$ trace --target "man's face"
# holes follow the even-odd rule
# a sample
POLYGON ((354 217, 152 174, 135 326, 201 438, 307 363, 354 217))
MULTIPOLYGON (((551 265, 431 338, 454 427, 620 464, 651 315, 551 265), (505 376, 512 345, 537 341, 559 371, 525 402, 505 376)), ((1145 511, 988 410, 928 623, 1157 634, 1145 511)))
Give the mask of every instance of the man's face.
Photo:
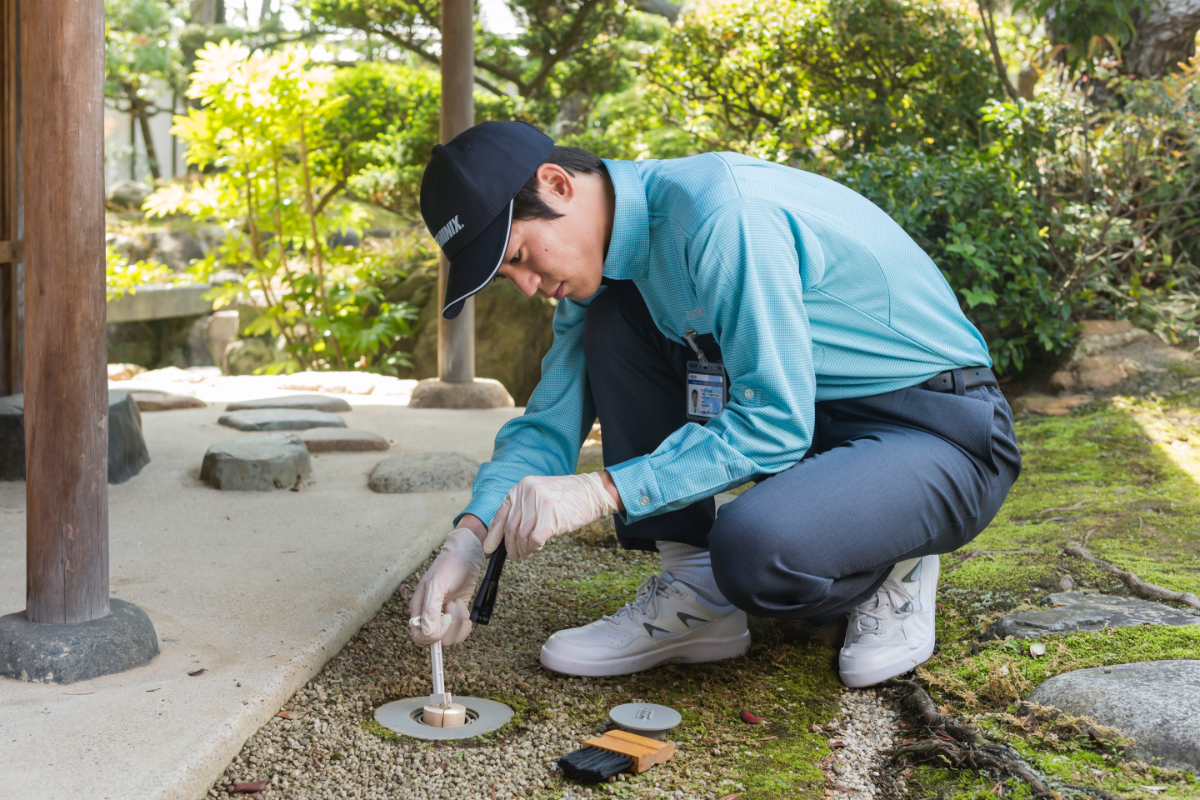
POLYGON ((579 174, 574 177, 556 165, 543 165, 538 171, 541 198, 545 204, 562 216, 553 220, 536 219, 515 221, 512 225, 508 248, 497 275, 511 281, 526 297, 538 294, 557 299, 587 300, 599 289, 611 222, 611 211, 606 203, 607 193, 606 184, 600 176, 579 174))

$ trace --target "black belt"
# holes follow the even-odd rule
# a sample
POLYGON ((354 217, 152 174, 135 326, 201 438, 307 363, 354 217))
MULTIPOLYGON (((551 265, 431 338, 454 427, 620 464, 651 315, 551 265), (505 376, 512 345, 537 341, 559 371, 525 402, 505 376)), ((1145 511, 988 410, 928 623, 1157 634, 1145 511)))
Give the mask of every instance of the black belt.
POLYGON ((919 388, 937 392, 957 392, 956 383, 961 381, 961 389, 964 390, 980 386, 987 386, 998 387, 999 383, 993 372, 988 367, 967 367, 960 370, 949 370, 933 377, 918 385, 919 388))

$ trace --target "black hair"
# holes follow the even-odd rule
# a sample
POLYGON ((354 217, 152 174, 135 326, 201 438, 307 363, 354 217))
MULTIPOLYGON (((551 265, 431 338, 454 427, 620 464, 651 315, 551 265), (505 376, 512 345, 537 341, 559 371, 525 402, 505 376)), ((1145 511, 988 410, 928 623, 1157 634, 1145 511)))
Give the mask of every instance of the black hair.
MULTIPOLYGON (((599 157, 583 148, 553 146, 543 163, 559 166, 574 177, 578 174, 598 174, 607 178, 607 171, 599 157)), ((539 182, 535 171, 515 197, 513 203, 513 221, 533 219, 553 220, 563 216, 549 207, 541 198, 539 192, 539 182)))

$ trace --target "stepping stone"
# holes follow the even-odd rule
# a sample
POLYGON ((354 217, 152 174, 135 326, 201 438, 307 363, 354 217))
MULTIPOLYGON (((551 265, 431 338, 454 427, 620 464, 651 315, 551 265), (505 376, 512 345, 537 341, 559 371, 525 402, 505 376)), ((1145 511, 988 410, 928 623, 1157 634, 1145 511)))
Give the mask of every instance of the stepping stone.
MULTIPOLYGON (((128 390, 109 390, 109 419, 108 482, 112 484, 123 483, 139 473, 151 461, 144 439, 138 405, 128 390)), ((0 480, 25 480, 25 443, 23 394, 0 398, 0 480)))
POLYGON ((302 430, 319 427, 328 427, 345 428, 345 422, 338 415, 321 411, 298 409, 253 409, 223 414, 218 420, 220 424, 243 431, 275 431, 302 430))
POLYGON ((352 411, 351 405, 344 399, 322 395, 308 394, 271 398, 264 398, 231 403, 226 406, 226 412, 257 409, 300 409, 320 411, 334 413, 352 411))
POLYGON ((479 463, 460 453, 445 452, 441 453, 405 453, 386 458, 378 463, 369 475, 368 486, 373 491, 381 493, 413 493, 471 489, 479 463))
POLYGON ((130 392, 140 411, 163 411, 193 408, 206 408, 208 404, 194 397, 156 392, 142 392, 130 392))
POLYGON ((367 431, 344 428, 313 428, 298 433, 299 438, 305 443, 309 452, 324 452, 343 451, 347 452, 388 450, 389 442, 378 434, 367 431))
POLYGON ((229 491, 269 491, 294 488, 297 482, 311 476, 311 464, 308 450, 297 435, 285 433, 261 433, 220 442, 211 446, 204 457, 201 473, 201 479, 218 489, 229 491))
POLYGON ((1092 593, 1069 592, 1049 595, 1046 602, 1060 607, 1043 610, 1010 614, 997 619, 983 635, 982 639, 1002 639, 1010 635, 1019 638, 1038 638, 1048 635, 1136 626, 1147 624, 1181 626, 1200 625, 1200 617, 1160 603, 1125 597, 1110 596, 1092 593))
POLYGON ((1071 715, 1089 717, 1102 725, 1114 727, 1136 741, 1126 754, 1153 765, 1182 770, 1200 770, 1200 660, 1178 660, 1117 665, 1079 670, 1055 676, 1034 689, 1026 700, 1045 706, 1053 706, 1071 715))

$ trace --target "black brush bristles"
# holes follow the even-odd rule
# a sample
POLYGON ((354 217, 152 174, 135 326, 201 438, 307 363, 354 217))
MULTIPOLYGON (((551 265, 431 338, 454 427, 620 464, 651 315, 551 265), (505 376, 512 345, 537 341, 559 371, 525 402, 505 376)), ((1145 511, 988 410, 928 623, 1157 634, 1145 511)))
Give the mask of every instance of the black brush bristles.
POLYGON ((581 782, 598 783, 606 780, 612 776, 632 768, 633 760, 628 756, 595 747, 587 746, 557 759, 564 776, 581 782))

